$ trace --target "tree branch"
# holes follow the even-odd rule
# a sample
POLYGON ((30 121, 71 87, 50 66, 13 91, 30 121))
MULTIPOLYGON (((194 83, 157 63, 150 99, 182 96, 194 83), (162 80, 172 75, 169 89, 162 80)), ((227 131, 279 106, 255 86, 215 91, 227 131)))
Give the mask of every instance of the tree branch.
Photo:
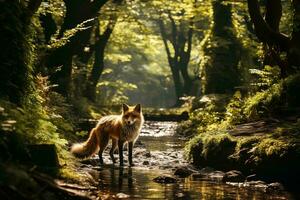
POLYGON ((172 16, 171 15, 170 11, 169 10, 168 16, 171 22, 172 34, 172 44, 175 50, 176 48, 177 50, 177 44, 178 46, 177 39, 177 29, 176 24, 172 16))
POLYGON ((274 31, 279 32, 279 25, 282 14, 282 7, 281 0, 267 0, 266 5, 266 12, 265 19, 267 23, 274 31))
POLYGON ((284 51, 288 51, 290 43, 290 38, 285 35, 281 33, 277 32, 271 28, 263 18, 259 9, 258 1, 256 0, 247 0, 248 4, 248 8, 250 16, 254 24, 255 29, 257 37, 263 42, 267 42, 266 43, 271 46, 273 45, 277 45, 284 51))
POLYGON ((192 47, 192 43, 193 31, 193 27, 194 23, 193 22, 193 18, 190 19, 188 34, 188 40, 187 38, 188 46, 186 53, 190 55, 192 47))
POLYGON ((164 24, 162 20, 158 20, 158 24, 160 29, 160 31, 162 38, 167 54, 167 56, 169 61, 169 63, 172 59, 171 53, 167 42, 167 37, 165 28, 164 24))
POLYGON ((31 18, 36 12, 41 4, 42 1, 40 0, 30 0, 27 7, 27 14, 26 18, 28 19, 32 19, 31 18))

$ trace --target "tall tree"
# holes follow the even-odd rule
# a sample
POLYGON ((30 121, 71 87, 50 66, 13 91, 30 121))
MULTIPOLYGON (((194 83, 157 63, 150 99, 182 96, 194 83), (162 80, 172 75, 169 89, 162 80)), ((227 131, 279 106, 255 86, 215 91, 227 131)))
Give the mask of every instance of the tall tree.
POLYGON ((0 2, 0 25, 1 29, 0 34, 0 43, 2 49, 0 53, 0 97, 8 100, 19 105, 22 104, 23 98, 27 95, 29 90, 33 83, 32 76, 32 70, 33 66, 32 59, 32 48, 30 43, 32 36, 30 35, 31 29, 31 20, 41 4, 41 0, 32 0, 28 1, 20 0, 5 0, 0 2))
POLYGON ((112 3, 106 6, 107 8, 106 12, 108 12, 107 26, 105 28, 103 33, 101 35, 100 25, 100 21, 103 19, 98 19, 96 26, 94 35, 95 39, 95 44, 93 45, 94 55, 94 61, 92 69, 90 75, 88 76, 88 80, 86 84, 86 97, 91 101, 95 102, 96 100, 96 95, 97 85, 101 75, 104 69, 104 55, 107 44, 115 26, 120 13, 119 14, 118 9, 121 4, 123 0, 114 0, 112 3))
POLYGON ((97 25, 95 30, 95 34, 94 55, 94 62, 92 70, 88 78, 87 84, 86 87, 86 96, 89 100, 94 101, 96 100, 96 91, 98 82, 102 73, 104 69, 104 56, 105 48, 111 35, 116 22, 116 20, 111 20, 113 21, 110 21, 105 30, 104 33, 100 34, 99 26, 99 22, 97 25))
POLYGON ((266 14, 265 19, 261 14, 259 5, 257 0, 247 0, 248 4, 249 13, 251 18, 254 25, 256 34, 260 41, 264 43, 267 47, 266 56, 269 59, 268 62, 275 65, 275 64, 279 66, 281 70, 282 77, 285 77, 295 69, 300 67, 300 0, 292 0, 293 10, 293 28, 292 33, 290 37, 280 32, 279 28, 279 24, 281 19, 282 13, 282 6, 280 0, 266 1, 266 14), (287 60, 282 60, 280 56, 282 52, 287 52, 287 60))
MULTIPOLYGON (((71 88, 72 72, 72 64, 73 56, 77 55, 81 56, 84 55, 84 49, 89 43, 92 31, 92 28, 89 28, 78 32, 73 36, 71 37, 69 42, 65 45, 60 47, 55 50, 49 55, 48 62, 48 67, 54 69, 51 71, 55 72, 50 76, 52 83, 58 84, 57 91, 67 97, 70 95, 71 88)), ((66 8, 66 12, 64 20, 60 30, 59 36, 60 38, 64 36, 65 31, 75 28, 79 24, 87 20, 96 18, 100 9, 108 0, 97 0, 93 1, 85 0, 78 0, 74 1, 70 0, 64 0, 66 8)), ((93 26, 95 22, 91 21, 86 25, 93 26)))
POLYGON ((185 95, 190 95, 193 82, 193 80, 189 74, 188 69, 192 47, 193 27, 193 18, 190 19, 189 22, 181 21, 177 24, 169 11, 168 16, 169 20, 169 24, 168 22, 170 28, 166 28, 166 23, 160 19, 158 22, 161 34, 165 47, 169 64, 172 74, 175 88, 175 92, 177 97, 177 101, 176 104, 179 105, 180 103, 180 97, 183 97, 185 95), (168 33, 167 29, 172 31, 168 33))
POLYGON ((240 46, 236 36, 234 30, 232 19, 232 5, 229 3, 222 0, 212 1, 212 21, 211 30, 208 36, 202 46, 203 52, 201 66, 203 70, 203 93, 225 93, 234 91, 234 88, 240 84, 240 72, 238 68, 238 64, 240 59, 240 46))

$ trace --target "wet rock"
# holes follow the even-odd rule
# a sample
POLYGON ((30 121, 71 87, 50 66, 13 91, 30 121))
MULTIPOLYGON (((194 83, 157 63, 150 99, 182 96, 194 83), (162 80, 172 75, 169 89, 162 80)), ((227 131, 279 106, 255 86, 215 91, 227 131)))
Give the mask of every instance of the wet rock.
POLYGON ((220 171, 215 171, 213 168, 209 167, 205 167, 203 168, 197 172, 192 173, 192 178, 198 179, 209 180, 213 180, 217 179, 218 180, 222 180, 223 176, 224 178, 225 173, 220 171))
POLYGON ((137 140, 135 143, 135 146, 140 147, 144 147, 145 146, 142 142, 141 140, 137 140))
POLYGON ((244 183, 247 184, 250 186, 261 185, 265 185, 267 184, 263 181, 260 180, 256 181, 249 181, 244 183))
POLYGON ((151 156, 151 155, 150 151, 148 151, 144 153, 144 155, 146 158, 150 158, 151 156))
POLYGON ((247 182, 252 181, 258 181, 259 179, 256 174, 252 174, 252 175, 247 176, 245 181, 247 182))
POLYGON ((170 168, 170 166, 165 165, 163 166, 159 166, 158 168, 162 170, 169 170, 170 168))
POLYGON ((267 185, 266 192, 271 193, 278 193, 284 191, 284 187, 281 183, 277 182, 273 182, 275 183, 271 183, 267 185))
POLYGON ((178 158, 178 155, 176 154, 169 154, 170 157, 174 158, 178 158))
POLYGON ((243 182, 245 180, 245 176, 242 173, 242 172, 236 170, 232 170, 227 172, 226 172, 224 177, 223 180, 225 182, 243 182))
POLYGON ((196 172, 197 173, 192 173, 191 175, 193 179, 208 179, 208 178, 207 174, 196 172))
POLYGON ((117 198, 122 199, 129 198, 130 196, 126 194, 122 193, 117 193, 116 196, 117 198))
POLYGON ((143 165, 149 165, 150 164, 149 161, 145 160, 144 162, 143 160, 143 165))
POLYGON ((175 194, 176 198, 180 198, 181 199, 182 197, 182 200, 185 196, 185 194, 180 192, 180 193, 175 194))
POLYGON ((237 187, 244 187, 244 183, 240 182, 226 182, 226 184, 231 185, 237 187))
POLYGON ((134 152, 134 156, 137 157, 144 157, 148 158, 151 157, 151 156, 150 152, 145 149, 141 148, 136 148, 136 150, 134 152))
POLYGON ((202 168, 199 172, 199 173, 206 174, 210 173, 216 170, 212 169, 214 168, 209 167, 206 167, 202 168))
POLYGON ((249 187, 254 189, 257 190, 264 192, 266 192, 267 186, 267 184, 263 181, 248 181, 250 182, 245 182, 243 185, 243 187, 249 187))
POLYGON ((181 177, 179 178, 184 178, 190 176, 194 171, 185 166, 184 167, 180 167, 175 170, 174 175, 181 177))
POLYGON ((224 172, 220 171, 214 171, 208 174, 208 178, 211 180, 218 181, 223 181, 225 174, 224 172))
POLYGON ((81 160, 80 163, 84 164, 81 166, 87 166, 85 165, 90 166, 94 166, 98 164, 99 164, 99 159, 83 159, 85 160, 81 160))
POLYGON ((205 169, 203 170, 199 170, 201 171, 192 174, 192 178, 200 179, 205 180, 216 181, 218 182, 223 181, 225 174, 224 172, 220 171, 212 171, 209 169, 205 169))
POLYGON ((153 179, 154 182, 166 184, 171 183, 176 183, 177 181, 177 179, 173 177, 169 176, 161 175, 163 176, 159 176, 153 179))

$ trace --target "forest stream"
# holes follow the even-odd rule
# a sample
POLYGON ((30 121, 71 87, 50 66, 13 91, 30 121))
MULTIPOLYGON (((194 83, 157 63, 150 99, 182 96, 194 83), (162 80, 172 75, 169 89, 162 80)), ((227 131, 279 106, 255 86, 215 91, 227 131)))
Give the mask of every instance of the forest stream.
MULTIPOLYGON (((178 168, 187 167, 199 172, 185 161, 183 157, 183 147, 186 139, 177 137, 174 133, 178 122, 164 122, 146 121, 143 129, 134 149, 134 167, 128 167, 126 162, 127 158, 127 153, 125 150, 125 167, 120 168, 118 164, 113 165, 108 155, 109 147, 104 154, 105 166, 98 167, 98 155, 89 160, 82 161, 81 170, 87 172, 92 175, 95 180, 98 180, 98 194, 101 199, 195 199, 287 199, 293 199, 290 193, 285 191, 275 192, 265 192, 266 185, 258 183, 252 187, 241 187, 241 184, 225 183, 219 180, 217 175, 216 178, 205 179, 194 176, 189 176, 186 178, 178 178, 178 176, 174 176, 174 171, 178 168), (168 183, 158 183, 153 180, 158 177, 167 177, 171 177, 168 183)), ((201 170, 208 170, 210 168, 205 168, 201 170)), ((218 174, 219 171, 214 171, 218 174)))

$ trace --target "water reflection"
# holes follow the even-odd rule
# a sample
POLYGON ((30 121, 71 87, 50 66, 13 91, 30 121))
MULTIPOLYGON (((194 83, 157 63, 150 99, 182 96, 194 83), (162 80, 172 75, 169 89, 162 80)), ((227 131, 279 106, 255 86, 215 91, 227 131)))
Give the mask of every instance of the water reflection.
POLYGON ((238 199, 242 200, 247 199, 253 200, 266 199, 292 199, 288 194, 267 194, 259 191, 231 186, 226 184, 207 181, 197 180, 191 178, 179 179, 178 183, 174 184, 159 184, 152 181, 153 178, 163 173, 167 173, 167 171, 155 170, 148 170, 144 168, 140 168, 136 167, 132 168, 128 167, 121 168, 117 166, 109 165, 99 171, 100 178, 99 185, 101 191, 110 191, 115 194, 122 193, 129 195, 129 199, 203 199, 207 200, 218 199, 238 199))

